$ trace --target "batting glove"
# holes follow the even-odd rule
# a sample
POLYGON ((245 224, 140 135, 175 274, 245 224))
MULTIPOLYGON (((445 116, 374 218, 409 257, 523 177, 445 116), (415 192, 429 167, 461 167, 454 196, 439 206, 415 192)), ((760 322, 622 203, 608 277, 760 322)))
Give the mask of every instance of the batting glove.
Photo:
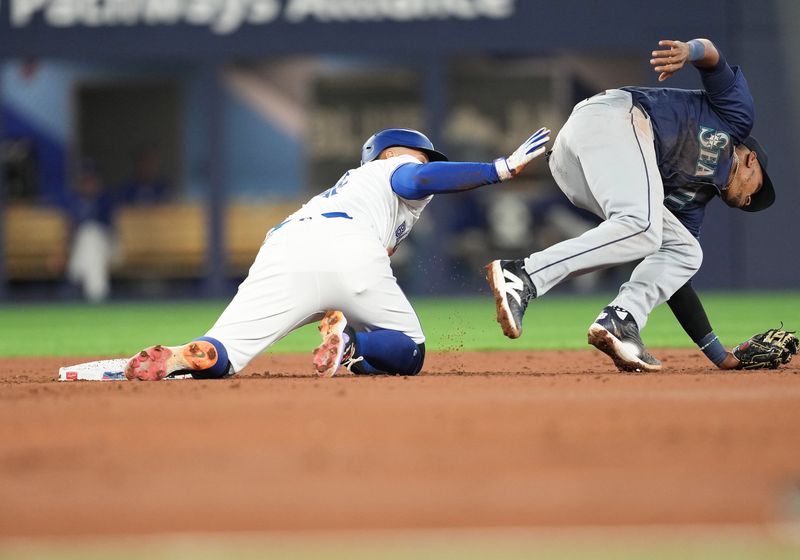
POLYGON ((494 160, 495 169, 501 181, 509 180, 517 175, 535 158, 544 152, 549 138, 550 130, 543 127, 538 130, 508 157, 494 160))

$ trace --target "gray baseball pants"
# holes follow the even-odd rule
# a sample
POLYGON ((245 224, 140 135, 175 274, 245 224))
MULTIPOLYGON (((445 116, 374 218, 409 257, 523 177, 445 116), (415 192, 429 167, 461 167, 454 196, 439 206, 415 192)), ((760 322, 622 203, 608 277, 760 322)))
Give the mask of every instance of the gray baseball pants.
POLYGON ((610 90, 578 103, 556 138, 549 163, 554 178, 560 188, 574 205, 592 212, 606 221, 578 237, 558 243, 525 259, 525 266, 540 296, 565 279, 592 271, 642 259, 611 304, 621 307, 631 313, 640 329, 644 327, 652 310, 668 299, 696 273, 702 263, 702 250, 697 240, 663 204, 664 196, 662 180, 657 165, 653 133, 649 117, 633 103, 630 93, 620 90, 610 90))

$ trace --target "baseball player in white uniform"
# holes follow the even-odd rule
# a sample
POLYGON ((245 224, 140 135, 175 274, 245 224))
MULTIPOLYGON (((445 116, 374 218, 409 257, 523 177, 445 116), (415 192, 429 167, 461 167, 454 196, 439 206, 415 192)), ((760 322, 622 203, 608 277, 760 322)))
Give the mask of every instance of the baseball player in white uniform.
POLYGON ((385 129, 371 136, 363 146, 361 166, 347 171, 333 187, 318 195, 270 231, 237 294, 206 335, 180 346, 150 346, 130 359, 125 370, 127 379, 159 380, 177 371, 190 371, 195 378, 218 378, 241 371, 252 359, 293 330, 319 320, 322 342, 313 354, 313 366, 320 376, 333 376, 341 365, 358 374, 380 373, 414 375, 422 369, 425 352, 425 337, 414 309, 398 285, 389 262, 399 243, 408 235, 434 194, 457 192, 512 179, 545 150, 550 131, 542 128, 525 141, 512 155, 487 163, 448 162, 423 133, 406 129, 385 129))

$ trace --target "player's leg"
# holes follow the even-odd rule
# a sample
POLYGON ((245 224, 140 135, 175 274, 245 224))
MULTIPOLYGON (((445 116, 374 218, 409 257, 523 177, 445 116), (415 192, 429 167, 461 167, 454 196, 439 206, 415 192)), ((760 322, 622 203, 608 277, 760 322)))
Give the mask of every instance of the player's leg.
POLYGON ((425 353, 425 340, 418 317, 393 275, 388 257, 383 249, 375 243, 366 244, 362 242, 357 252, 359 256, 357 266, 351 266, 339 272, 327 285, 322 294, 323 305, 340 313, 328 313, 320 326, 324 341, 315 352, 315 366, 321 375, 333 375, 339 363, 317 360, 318 355, 342 355, 340 363, 354 373, 361 374, 388 374, 415 375, 422 369, 425 353), (334 322, 332 329, 328 326, 332 318, 334 322), (344 318, 344 325, 341 321, 339 314, 344 318))
POLYGON ((640 329, 645 327, 649 315, 655 307, 665 302, 681 287, 694 276, 701 266, 703 258, 702 248, 697 240, 671 212, 665 209, 663 220, 663 241, 659 250, 645 258, 634 270, 629 281, 622 285, 617 297, 609 304, 626 309, 634 318, 640 329))
POLYGON ((317 320, 322 316, 319 306, 319 274, 306 268, 312 260, 308 253, 311 245, 267 242, 260 250, 248 276, 240 286, 235 296, 205 336, 179 346, 151 346, 129 360, 125 375, 130 379, 160 379, 176 371, 190 370, 196 378, 212 378, 223 377, 241 370, 258 354, 296 328, 317 320))
POLYGON ((201 337, 183 345, 173 346, 155 345, 144 349, 130 359, 125 367, 125 374, 128 379, 153 380, 160 380, 173 373, 185 371, 191 372, 194 377, 204 379, 219 378, 224 377, 233 373, 227 354, 226 348, 220 341, 210 337, 201 337))
MULTIPOLYGON (((657 251, 662 243, 663 187, 657 163, 649 120, 637 109, 632 107, 629 94, 625 94, 602 102, 588 103, 574 112, 558 139, 551 155, 550 166, 554 177, 560 188, 575 205, 598 214, 605 221, 578 237, 556 244, 525 259, 525 268, 531 276, 538 295, 542 295, 569 276, 637 260, 657 251)), ((616 94, 608 94, 600 100, 616 94)))
POLYGON ((341 365, 354 374, 377 374, 416 375, 421 369, 424 362, 425 352, 424 342, 418 344, 408 335, 402 331, 390 329, 373 329, 362 324, 357 332, 348 322, 343 312, 337 310, 327 312, 320 323, 319 329, 322 336, 322 343, 313 351, 313 361, 315 369, 320 376, 334 376, 341 365))
POLYGON ((622 286, 617 297, 606 307, 589 327, 588 341, 611 358, 621 371, 659 371, 662 364, 648 352, 641 338, 640 331, 646 324, 648 316, 654 308, 667 300, 696 273, 702 262, 702 251, 698 242, 672 213, 664 209, 663 228, 663 241, 660 250, 648 256, 635 268, 629 281, 622 286))
POLYGON ((579 104, 558 135, 549 161, 551 170, 558 185, 573 204, 596 214, 606 221, 578 237, 561 242, 517 261, 495 261, 489 265, 487 276, 496 299, 498 319, 506 335, 515 338, 521 334, 523 315, 529 299, 540 296, 568 277, 640 259, 657 251, 661 244, 661 223, 663 211, 663 188, 655 154, 652 131, 647 117, 632 105, 630 95, 624 92, 612 92, 579 104))
POLYGON ((376 329, 367 331, 354 331, 354 340, 351 355, 346 355, 343 365, 356 374, 370 375, 375 374, 406 375, 416 375, 421 371, 424 364, 425 354, 425 342, 415 342, 410 336, 403 332, 390 329, 376 329))

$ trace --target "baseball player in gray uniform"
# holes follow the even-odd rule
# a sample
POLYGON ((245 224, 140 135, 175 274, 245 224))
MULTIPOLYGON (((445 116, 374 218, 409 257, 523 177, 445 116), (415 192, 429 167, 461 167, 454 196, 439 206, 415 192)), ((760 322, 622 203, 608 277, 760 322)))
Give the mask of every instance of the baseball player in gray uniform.
POLYGON ((662 364, 646 350, 639 334, 652 310, 666 300, 686 332, 718 367, 725 369, 741 367, 740 361, 717 339, 690 281, 702 263, 702 251, 698 241, 706 204, 717 196, 732 207, 748 211, 761 211, 773 203, 775 195, 767 170, 767 153, 750 134, 754 117, 753 100, 741 69, 729 66, 717 48, 707 38, 688 41, 661 40, 650 61, 662 82, 690 62, 698 69, 704 88, 700 90, 631 87, 609 90, 578 103, 558 135, 548 161, 557 184, 573 204, 605 219, 600 225, 578 237, 557 244, 523 259, 494 261, 487 266, 487 278, 495 297, 498 321, 507 337, 521 336, 523 316, 530 300, 541 296, 569 276, 642 259, 615 298, 588 328, 588 342, 607 354, 622 371, 658 371, 662 364))
POLYGON ((223 377, 239 371, 261 352, 293 330, 320 319, 321 344, 313 353, 313 367, 320 376, 333 376, 341 365, 358 374, 383 373, 413 375, 421 370, 425 354, 425 340, 419 320, 391 271, 390 258, 435 194, 458 192, 511 179, 544 151, 550 131, 542 128, 525 141, 512 155, 487 163, 449 162, 421 132, 405 129, 385 129, 368 138, 362 149, 361 166, 347 171, 333 187, 318 195, 268 233, 244 282, 239 287, 239 291, 206 335, 179 346, 150 346, 130 359, 125 370, 127 379, 159 380, 177 371, 189 371, 197 378, 223 377))

